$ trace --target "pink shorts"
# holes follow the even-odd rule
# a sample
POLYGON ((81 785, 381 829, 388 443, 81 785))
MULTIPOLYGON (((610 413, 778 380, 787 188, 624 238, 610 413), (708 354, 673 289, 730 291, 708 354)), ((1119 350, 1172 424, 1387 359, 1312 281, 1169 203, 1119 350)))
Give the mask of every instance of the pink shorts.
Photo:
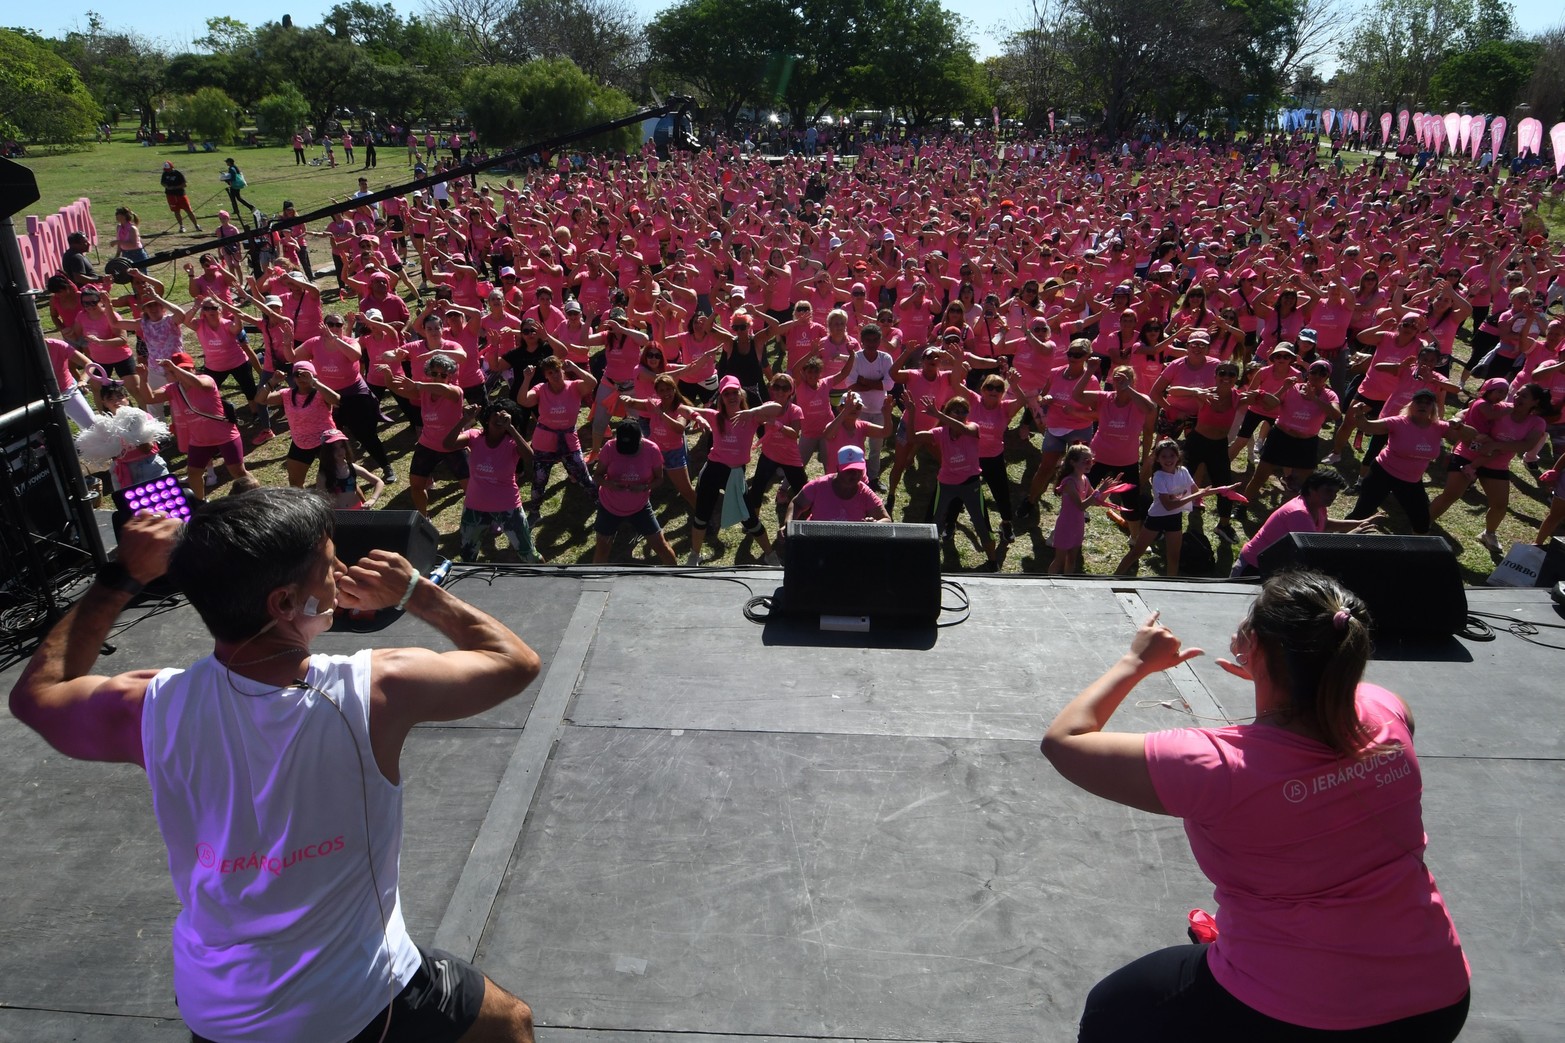
POLYGON ((244 458, 243 443, 237 431, 225 444, 203 446, 191 445, 187 453, 187 467, 203 469, 215 459, 220 456, 231 469, 242 465, 244 458))

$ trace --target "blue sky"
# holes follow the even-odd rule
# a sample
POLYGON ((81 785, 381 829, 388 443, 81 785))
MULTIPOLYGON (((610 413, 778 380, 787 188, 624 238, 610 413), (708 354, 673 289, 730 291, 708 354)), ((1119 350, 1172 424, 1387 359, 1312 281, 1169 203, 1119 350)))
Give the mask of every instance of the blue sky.
MULTIPOLYGON (((143 0, 92 0, 92 9, 100 13, 108 26, 117 29, 130 28, 182 50, 205 31, 206 8, 179 2, 147 3, 143 0)), ((998 23, 1019 23, 1029 6, 1004 0, 945 0, 946 6, 972 21, 974 38, 984 57, 997 52, 999 44, 992 32, 998 23)), ((286 12, 300 25, 316 25, 335 0, 251 0, 238 9, 228 8, 235 16, 253 25, 280 19, 286 12)), ((48 36, 56 36, 76 28, 85 28, 87 6, 76 11, 41 5, 0 16, 0 23, 21 25, 48 36)), ((1539 32, 1562 21, 1560 0, 1513 0, 1515 15, 1523 33, 1539 32)), ((629 0, 646 18, 668 5, 666 0, 629 0)), ((418 0, 393 0, 395 7, 406 15, 420 12, 424 5, 418 0)))

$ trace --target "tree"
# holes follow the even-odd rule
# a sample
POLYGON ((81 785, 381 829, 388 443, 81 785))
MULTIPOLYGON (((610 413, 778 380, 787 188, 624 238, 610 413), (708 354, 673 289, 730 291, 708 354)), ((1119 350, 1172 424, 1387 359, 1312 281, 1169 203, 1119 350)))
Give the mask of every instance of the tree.
POLYGON ((11 138, 52 145, 77 144, 89 136, 101 115, 101 110, 73 68, 35 35, 0 29, 0 138, 11 138))
POLYGON ((1429 94, 1431 80, 1446 52, 1460 48, 1473 24, 1475 12, 1473 0, 1376 0, 1346 45, 1343 62, 1344 82, 1360 92, 1360 96, 1340 98, 1340 102, 1388 107, 1425 105, 1431 101, 1429 94))
POLYGON ((189 131, 196 139, 219 145, 230 145, 236 136, 237 126, 235 116, 237 106, 231 97, 217 87, 205 87, 190 95, 179 97, 169 108, 166 114, 172 130, 189 131))
MULTIPOLYGON (((260 96, 271 88, 257 32, 245 23, 226 15, 206 19, 207 33, 193 41, 195 45, 209 52, 215 68, 219 61, 226 69, 226 76, 219 84, 245 108, 253 106, 260 96)), ((171 70, 171 87, 193 91, 194 87, 180 87, 173 83, 171 70)))
POLYGON ((287 140, 303 126, 309 115, 309 104, 297 87, 290 83, 285 83, 276 91, 257 102, 256 111, 259 132, 268 137, 287 140))
POLYGON ((429 0, 427 10, 432 18, 447 25, 465 42, 478 64, 521 64, 544 58, 566 57, 595 80, 629 89, 641 78, 646 58, 645 37, 635 10, 624 0, 429 0))
POLYGON ((229 56, 218 54, 182 53, 170 58, 164 79, 170 90, 184 94, 191 94, 204 87, 226 88, 233 76, 233 66, 229 56))
POLYGON ((1529 41, 1502 41, 1490 40, 1446 58, 1431 78, 1429 99, 1444 110, 1468 105, 1473 111, 1494 114, 1509 114, 1520 99, 1532 76, 1542 50, 1542 45, 1529 41))
POLYGON ((925 125, 939 117, 987 111, 994 100, 982 76, 962 17, 944 9, 938 0, 895 0, 886 7, 886 18, 878 42, 854 71, 853 89, 858 96, 907 113, 911 125, 925 125))
MULTIPOLYGON (((556 137, 628 114, 636 108, 625 94, 595 82, 566 58, 542 59, 522 65, 496 65, 470 69, 459 96, 475 128, 486 143, 499 148, 510 148, 524 143, 556 137)), ((578 147, 626 151, 634 148, 639 141, 639 128, 633 125, 589 140, 578 147)))
POLYGON ((1539 55, 1533 73, 1523 95, 1531 115, 1539 119, 1547 126, 1565 118, 1565 21, 1536 36, 1533 42, 1539 46, 1539 55))
POLYGON ((312 123, 323 129, 354 96, 354 91, 362 82, 367 59, 351 39, 342 38, 322 27, 302 29, 269 23, 257 31, 257 41, 272 82, 292 82, 308 102, 312 123))
POLYGON ((653 61, 666 85, 674 89, 689 89, 700 103, 717 113, 731 131, 742 108, 757 102, 771 55, 780 49, 782 39, 790 38, 793 13, 784 0, 682 0, 662 10, 647 27, 646 33, 653 61))

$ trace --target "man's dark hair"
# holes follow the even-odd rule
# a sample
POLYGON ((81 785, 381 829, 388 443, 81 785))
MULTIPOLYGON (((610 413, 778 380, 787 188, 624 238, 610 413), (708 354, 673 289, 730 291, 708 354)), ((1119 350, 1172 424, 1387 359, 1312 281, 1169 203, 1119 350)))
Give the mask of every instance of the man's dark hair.
POLYGON ((170 560, 170 573, 212 634, 218 640, 239 641, 255 636, 270 620, 265 601, 274 589, 303 581, 314 564, 316 551, 335 529, 332 509, 322 497, 298 488, 262 488, 210 502, 199 510, 184 530, 170 560))

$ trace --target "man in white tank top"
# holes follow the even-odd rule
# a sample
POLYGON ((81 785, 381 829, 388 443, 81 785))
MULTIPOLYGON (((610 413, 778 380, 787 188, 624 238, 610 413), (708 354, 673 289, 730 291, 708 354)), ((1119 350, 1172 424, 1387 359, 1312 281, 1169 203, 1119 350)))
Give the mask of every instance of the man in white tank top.
POLYGON ((402 823, 401 749, 416 723, 472 717, 516 695, 538 676, 537 653, 504 625, 422 578, 401 555, 378 549, 350 568, 335 559, 330 506, 302 489, 260 489, 211 503, 186 527, 162 516, 136 516, 122 529, 118 558, 46 637, 11 693, 11 711, 64 754, 82 759, 138 764, 145 769, 181 910, 173 930, 174 980, 179 1009, 197 1043, 412 1041, 533 1043, 530 1009, 462 959, 414 945, 404 926, 398 881, 402 823), (213 652, 185 669, 140 670, 109 677, 89 674, 102 642, 130 597, 167 570, 179 584, 214 637, 213 652), (337 608, 404 608, 448 637, 457 650, 441 654, 418 648, 367 650, 348 656, 309 653, 337 608))

